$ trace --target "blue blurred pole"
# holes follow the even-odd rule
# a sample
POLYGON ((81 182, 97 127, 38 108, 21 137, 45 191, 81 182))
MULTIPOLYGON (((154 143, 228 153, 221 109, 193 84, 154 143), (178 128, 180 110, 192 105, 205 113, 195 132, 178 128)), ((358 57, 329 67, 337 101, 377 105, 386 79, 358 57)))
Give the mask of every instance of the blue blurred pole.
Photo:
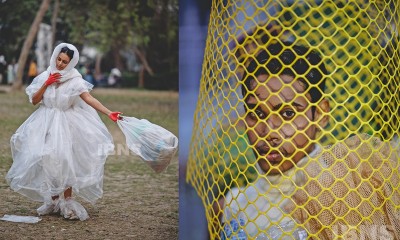
POLYGON ((193 117, 196 106, 201 76, 201 69, 206 38, 209 13, 209 4, 203 4, 208 0, 181 0, 179 3, 180 8, 179 23, 179 137, 180 141, 179 154, 179 240, 203 240, 208 239, 208 233, 204 207, 200 199, 192 186, 186 183, 186 165, 188 156, 193 124, 193 117))

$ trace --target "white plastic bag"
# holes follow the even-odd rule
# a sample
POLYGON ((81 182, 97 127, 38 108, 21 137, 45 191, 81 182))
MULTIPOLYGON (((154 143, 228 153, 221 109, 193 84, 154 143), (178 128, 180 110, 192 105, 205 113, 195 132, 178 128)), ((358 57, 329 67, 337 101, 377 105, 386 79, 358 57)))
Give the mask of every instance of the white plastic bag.
POLYGON ((134 154, 138 156, 144 161, 157 173, 159 173, 166 169, 177 150, 178 146, 178 138, 172 133, 158 125, 152 123, 145 119, 138 119, 134 117, 129 117, 123 116, 122 119, 117 121, 117 123, 126 138, 126 143, 128 147, 132 152, 134 154))
POLYGON ((0 220, 13 222, 24 223, 36 223, 40 221, 41 221, 41 219, 37 217, 33 216, 26 216, 8 215, 4 215, 0 220))

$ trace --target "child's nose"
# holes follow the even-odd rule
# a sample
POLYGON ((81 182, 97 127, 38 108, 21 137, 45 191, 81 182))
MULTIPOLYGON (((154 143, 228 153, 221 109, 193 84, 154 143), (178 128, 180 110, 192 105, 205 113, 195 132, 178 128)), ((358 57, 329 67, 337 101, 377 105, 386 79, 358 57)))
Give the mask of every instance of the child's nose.
POLYGON ((281 143, 280 138, 281 140, 279 133, 278 133, 274 131, 272 132, 267 136, 266 135, 266 140, 268 143, 270 147, 274 147, 278 146, 281 143))
POLYGON ((258 131, 256 132, 259 132, 260 136, 265 136, 270 132, 276 130, 277 130, 281 127, 282 123, 282 121, 280 117, 276 114, 271 114, 268 118, 263 120, 259 120, 257 124, 258 131))
POLYGON ((279 140, 281 139, 279 132, 279 125, 276 124, 277 122, 266 120, 265 121, 261 121, 257 124, 256 129, 256 131, 258 135, 258 137, 264 139, 268 142, 273 143, 272 145, 274 146, 277 144, 279 144, 279 140))

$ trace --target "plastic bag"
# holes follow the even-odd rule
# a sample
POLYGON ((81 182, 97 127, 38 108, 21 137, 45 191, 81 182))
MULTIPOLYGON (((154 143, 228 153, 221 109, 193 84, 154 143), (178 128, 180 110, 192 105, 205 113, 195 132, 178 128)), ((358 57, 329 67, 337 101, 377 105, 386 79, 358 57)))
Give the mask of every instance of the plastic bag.
POLYGON ((8 215, 4 215, 0 220, 13 222, 24 223, 36 223, 40 221, 41 221, 41 219, 37 217, 31 216, 26 216, 8 215))
POLYGON ((158 125, 152 123, 145 119, 138 119, 134 117, 129 117, 123 116, 122 119, 117 121, 117 123, 126 138, 126 143, 128 147, 132 152, 134 154, 138 156, 145 162, 157 173, 159 173, 166 169, 177 150, 178 146, 178 138, 172 133, 158 125))

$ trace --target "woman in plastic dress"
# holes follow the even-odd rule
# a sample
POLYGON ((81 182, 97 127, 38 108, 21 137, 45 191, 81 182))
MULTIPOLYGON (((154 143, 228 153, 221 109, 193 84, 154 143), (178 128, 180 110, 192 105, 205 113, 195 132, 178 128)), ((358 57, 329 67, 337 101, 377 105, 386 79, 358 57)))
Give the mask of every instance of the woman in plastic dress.
POLYGON ((107 157, 114 149, 113 138, 95 110, 107 115, 115 122, 119 117, 120 112, 113 112, 106 108, 96 99, 88 93, 94 86, 84 80, 81 75, 75 68, 79 59, 79 52, 72 44, 61 43, 54 49, 48 69, 35 78, 32 83, 25 89, 30 101, 34 105, 39 103, 40 107, 21 125, 11 139, 11 146, 13 163, 6 177, 7 181, 13 190, 35 201, 45 202, 42 206, 37 209, 38 214, 42 215, 61 212, 66 219, 75 219, 86 220, 88 216, 87 212, 83 206, 72 198, 72 191, 76 195, 93 204, 102 196, 104 165, 107 157))

